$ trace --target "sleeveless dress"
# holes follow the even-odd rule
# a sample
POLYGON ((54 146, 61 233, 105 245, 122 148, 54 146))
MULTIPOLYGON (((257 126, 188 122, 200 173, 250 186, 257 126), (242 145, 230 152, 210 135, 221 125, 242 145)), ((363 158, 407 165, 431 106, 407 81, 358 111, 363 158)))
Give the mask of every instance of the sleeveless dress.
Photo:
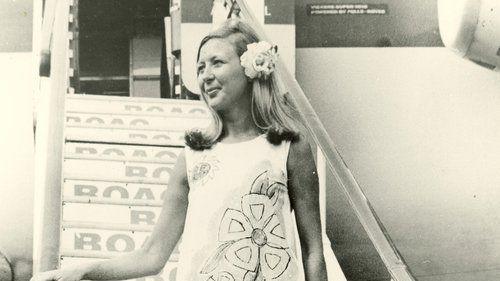
POLYGON ((232 144, 218 143, 208 150, 196 151, 185 148, 187 174, 190 188, 189 201, 184 232, 179 248, 180 254, 176 280, 181 281, 199 280, 204 281, 240 281, 260 280, 293 281, 304 280, 302 266, 297 256, 295 225, 292 216, 287 187, 287 171, 286 166, 290 142, 283 141, 281 145, 274 145, 268 142, 264 134, 251 140, 232 144))

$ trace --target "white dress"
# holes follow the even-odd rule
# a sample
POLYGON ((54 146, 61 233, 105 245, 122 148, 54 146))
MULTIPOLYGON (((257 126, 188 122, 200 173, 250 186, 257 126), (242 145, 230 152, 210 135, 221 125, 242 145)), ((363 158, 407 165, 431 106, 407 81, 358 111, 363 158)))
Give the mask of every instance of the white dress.
POLYGON ((185 153, 188 178, 190 188, 185 227, 180 246, 180 256, 176 280, 182 281, 203 280, 228 281, 267 280, 286 281, 304 280, 302 266, 297 258, 294 221, 292 217, 287 187, 287 171, 286 166, 290 142, 283 141, 281 145, 273 145, 262 135, 251 140, 233 144, 218 143, 210 149, 202 151, 195 151, 187 147, 185 153))

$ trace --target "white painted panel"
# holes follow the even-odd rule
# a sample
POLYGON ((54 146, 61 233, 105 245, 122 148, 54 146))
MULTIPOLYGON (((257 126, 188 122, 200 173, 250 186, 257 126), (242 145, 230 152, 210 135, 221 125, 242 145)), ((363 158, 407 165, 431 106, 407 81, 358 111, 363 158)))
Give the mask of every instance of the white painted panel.
MULTIPOLYGON (((18 267, 16 274, 16 280, 29 280, 32 266, 33 250, 38 253, 41 239, 37 234, 41 232, 42 212, 43 206, 38 205, 43 199, 43 194, 49 190, 34 190, 34 184, 40 187, 49 180, 43 182, 39 180, 48 168, 54 165, 36 166, 35 163, 39 163, 48 158, 43 158, 45 147, 49 147, 52 142, 60 143, 55 139, 47 136, 55 136, 44 129, 48 115, 46 111, 49 103, 45 103, 50 93, 46 92, 39 92, 35 95, 33 89, 45 84, 39 84, 33 74, 35 65, 32 52, 7 53, 0 52, 0 94, 2 102, 0 106, 0 155, 3 160, 0 165, 1 192, 0 199, 0 238, 1 252, 11 258, 12 265, 18 267), (38 140, 34 142, 33 124, 34 108, 37 109, 38 119, 37 136, 44 135, 48 137, 43 142, 38 140), (34 217, 34 206, 37 206, 37 213, 34 217), (37 226, 35 233, 33 227, 35 222, 37 226), (35 144, 37 154, 35 158, 35 144), (27 270, 18 270, 22 268, 27 270), (39 100, 38 104, 35 99, 39 100)), ((4 36, 12 30, 6 27, 5 15, 13 17, 21 21, 31 21, 31 16, 17 16, 13 10, 8 10, 8 7, 24 5, 39 6, 37 2, 11 1, 1 1, 0 10, 2 15, 0 48, 14 43, 4 36)), ((18 34, 19 38, 27 45, 31 46, 31 41, 21 39, 29 33, 20 26, 16 26, 23 30, 23 34, 18 34)), ((7 268, 0 266, 0 275, 9 280, 8 276, 2 274, 7 268)), ((51 151, 61 151, 55 148, 51 151)), ((49 223, 45 228, 51 228, 49 223)), ((49 171, 54 175, 54 171, 49 171)))
POLYGON ((190 118, 185 116, 177 117, 149 116, 122 115, 114 114, 88 113, 70 113, 66 113, 66 126, 79 127, 104 128, 123 128, 149 130, 184 130, 196 127, 207 127, 209 120, 204 118, 190 118))
POLYGON ((63 187, 63 202, 112 204, 127 205, 138 205, 161 206, 163 193, 166 189, 166 185, 136 184, 131 183, 115 182, 85 181, 65 180, 63 187))
MULTIPOLYGON (((500 276, 487 276, 477 272, 500 268, 500 219, 499 215, 500 179, 500 76, 496 73, 456 57, 444 48, 298 48, 298 77, 300 83, 350 169, 412 272, 421 280, 499 280, 500 276), (462 275, 455 272, 471 272, 462 275)), ((333 185, 327 194, 327 232, 335 242, 333 246, 344 261, 357 260, 360 266, 375 264, 369 253, 369 249, 358 242, 362 241, 362 231, 358 230, 349 209, 344 199, 334 193, 333 185)), ((365 281, 360 271, 344 268, 348 274, 365 281)))
POLYGON ((175 163, 178 155, 182 150, 182 148, 168 147, 135 146, 129 145, 95 144, 97 143, 79 143, 69 142, 65 144, 65 158, 96 159, 122 161, 133 161, 159 163, 175 163))
POLYGON ((71 141, 80 141, 84 142, 88 141, 97 142, 130 144, 143 144, 169 146, 184 146, 184 131, 162 131, 144 130, 122 129, 94 128, 89 128, 67 127, 65 130, 65 139, 71 141))
POLYGON ((150 183, 167 183, 169 179, 173 166, 173 164, 160 164, 137 162, 124 162, 77 159, 65 159, 63 163, 64 178, 69 179, 89 179, 111 181, 131 182, 150 183))
POLYGON ((74 95, 66 99, 66 112, 84 112, 91 113, 114 114, 139 115, 167 116, 200 117, 204 118, 209 116, 209 112, 205 104, 200 101, 174 100, 145 98, 139 99, 140 98, 106 97, 98 97, 90 95, 74 95))
MULTIPOLYGON (((153 276, 144 278, 130 279, 136 281, 176 281, 177 262, 167 262, 164 268, 161 273, 156 276, 153 276)), ((60 259, 61 269, 68 266, 72 266, 84 263, 92 262, 95 261, 103 259, 88 258, 70 257, 62 256, 60 259)))
POLYGON ((281 24, 265 24, 264 29, 269 38, 273 41, 272 43, 278 45, 278 55, 282 58, 285 65, 290 73, 295 74, 295 61, 296 56, 295 39, 295 25, 281 24))
POLYGON ((155 223, 161 211, 160 207, 123 206, 117 205, 90 204, 78 203, 64 203, 62 217, 63 223, 79 222, 86 223, 90 229, 90 224, 94 224, 98 227, 108 224, 110 228, 116 229, 120 227, 123 229, 129 229, 135 226, 153 226, 155 223))

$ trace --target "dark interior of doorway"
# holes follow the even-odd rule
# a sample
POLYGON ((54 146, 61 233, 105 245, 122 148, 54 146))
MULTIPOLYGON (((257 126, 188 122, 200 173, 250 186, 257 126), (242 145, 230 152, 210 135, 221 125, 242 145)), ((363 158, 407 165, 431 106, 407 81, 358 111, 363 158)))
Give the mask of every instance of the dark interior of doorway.
MULTIPOLYGON (((161 65, 165 62, 164 17, 169 15, 169 0, 136 0, 132 1, 112 0, 103 1, 91 0, 78 0, 74 3, 76 8, 74 31, 75 36, 74 53, 75 59, 74 74, 71 83, 76 93, 80 93, 100 95, 130 96, 131 70, 131 56, 130 45, 132 39, 142 36, 151 36, 163 39, 157 41, 164 46, 158 46, 162 51, 161 65)), ((162 97, 167 97, 169 89, 166 67, 162 65, 160 77, 161 85, 160 89, 162 97)))

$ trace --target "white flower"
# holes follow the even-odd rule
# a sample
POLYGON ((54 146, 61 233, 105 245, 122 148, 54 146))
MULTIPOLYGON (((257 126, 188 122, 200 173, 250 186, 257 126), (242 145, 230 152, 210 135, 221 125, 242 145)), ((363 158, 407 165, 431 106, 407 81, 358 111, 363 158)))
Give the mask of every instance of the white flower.
POLYGON ((252 79, 259 78, 267 79, 272 72, 274 71, 277 60, 277 47, 272 45, 265 41, 260 41, 260 42, 247 45, 247 51, 240 57, 241 64, 244 68, 245 74, 252 79))

